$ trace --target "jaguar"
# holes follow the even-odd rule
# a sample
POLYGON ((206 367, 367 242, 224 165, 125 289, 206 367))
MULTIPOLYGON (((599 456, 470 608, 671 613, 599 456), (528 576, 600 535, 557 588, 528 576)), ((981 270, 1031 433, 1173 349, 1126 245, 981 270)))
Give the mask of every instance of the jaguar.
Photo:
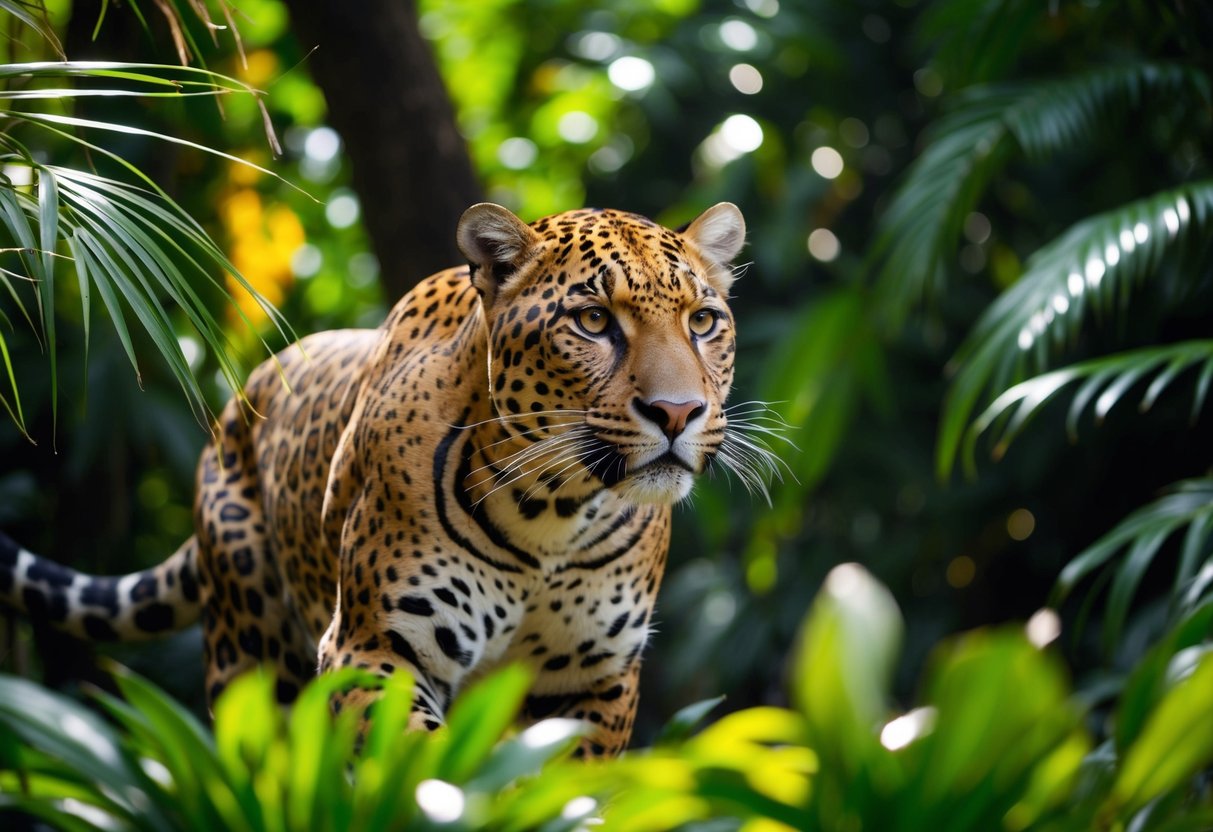
MULTIPOLYGON (((241 672, 266 663, 276 672, 278 699, 288 704, 313 674, 351 665, 385 676, 403 668, 416 678, 410 729, 434 730, 460 689, 506 663, 522 662, 534 671, 520 722, 564 715, 590 724, 579 754, 617 755, 629 740, 636 711, 638 675, 669 548, 672 506, 689 495, 696 477, 714 462, 754 482, 769 453, 732 426, 725 404, 734 376, 735 324, 727 300, 746 233, 742 214, 732 203, 717 204, 677 231, 621 210, 582 209, 526 223, 501 206, 485 203, 467 209, 457 227, 457 242, 468 263, 425 279, 393 307, 380 329, 324 331, 304 338, 252 372, 244 391, 225 404, 197 467, 194 534, 159 566, 124 576, 90 576, 36 556, 0 534, 0 600, 83 638, 104 641, 153 637, 201 621, 209 701, 241 672)), ((379 694, 358 686, 337 696, 333 708, 368 708, 379 694)))

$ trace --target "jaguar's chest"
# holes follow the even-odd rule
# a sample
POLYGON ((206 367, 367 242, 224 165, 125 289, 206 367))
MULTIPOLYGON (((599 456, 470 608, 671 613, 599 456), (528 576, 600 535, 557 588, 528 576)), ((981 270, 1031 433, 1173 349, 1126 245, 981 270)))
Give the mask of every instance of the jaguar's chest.
MULTIPOLYGON (((619 673, 642 651, 648 638, 653 599, 640 582, 613 575, 613 570, 606 574, 564 574, 541 584, 516 605, 514 614, 502 618, 496 634, 485 642, 484 649, 470 675, 473 679, 507 663, 519 662, 532 668, 537 676, 536 690, 550 691, 583 689, 598 679, 619 673)), ((498 610, 506 607, 494 604, 498 610)))

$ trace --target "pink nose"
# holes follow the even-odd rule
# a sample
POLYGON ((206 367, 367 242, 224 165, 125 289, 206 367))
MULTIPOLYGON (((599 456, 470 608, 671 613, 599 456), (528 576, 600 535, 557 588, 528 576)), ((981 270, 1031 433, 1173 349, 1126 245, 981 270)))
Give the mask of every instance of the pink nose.
POLYGON ((654 423, 672 440, 683 431, 688 423, 703 412, 705 405, 704 401, 696 400, 678 403, 664 400, 654 400, 649 403, 635 398, 634 405, 643 417, 654 423))

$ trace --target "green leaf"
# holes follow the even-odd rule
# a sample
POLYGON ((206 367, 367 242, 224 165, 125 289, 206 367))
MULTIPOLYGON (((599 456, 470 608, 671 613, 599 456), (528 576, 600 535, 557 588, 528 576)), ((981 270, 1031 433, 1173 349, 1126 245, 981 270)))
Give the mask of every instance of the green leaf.
POLYGON ((1021 631, 973 632, 937 651, 926 687, 926 704, 935 710, 934 729, 905 749, 906 762, 912 765, 916 776, 905 786, 904 802, 899 809, 900 829, 966 830, 998 828, 1013 809, 1022 817, 1014 828, 1027 828, 1040 814, 1066 796, 1089 745, 1077 710, 1069 701, 1064 674, 1058 660, 1030 644, 1021 631))
MULTIPOLYGON (((152 138, 204 152, 250 168, 283 182, 301 193, 307 195, 302 189, 283 179, 270 170, 241 158, 205 145, 167 134, 115 122, 105 122, 47 113, 22 112, 18 118, 38 124, 54 124, 77 128, 90 129, 152 138)), ((17 116, 0 111, 0 120, 17 118, 17 116)))
MULTIPOLYGON (((353 756, 361 714, 351 709, 344 710, 334 719, 331 715, 331 702, 336 692, 357 687, 377 687, 382 681, 381 677, 353 668, 343 668, 338 671, 319 676, 304 689, 292 707, 289 725, 290 767, 284 779, 288 795, 287 816, 293 829, 340 830, 350 828, 352 790, 344 773, 353 756)), ((239 725, 232 725, 232 731, 239 731, 239 725)))
POLYGON ((460 695, 448 713, 446 730, 450 731, 447 752, 436 771, 440 779, 459 784, 470 778, 485 761, 494 746, 502 737, 517 715, 532 681, 532 674, 522 665, 514 664, 475 684, 460 695))
POLYGON ((12 391, 13 401, 11 406, 6 396, 0 396, 0 404, 3 404, 10 417, 18 427, 22 434, 28 439, 29 435, 26 429, 19 392, 7 343, 0 331, 0 358, 3 362, 10 387, 12 391))
POLYGON ((135 373, 137 382, 142 386, 142 380, 133 346, 117 296, 111 285, 109 276, 100 270, 90 252, 99 242, 95 241, 86 229, 76 228, 68 239, 69 245, 81 274, 87 273, 92 282, 97 288, 121 344, 135 373))
POLYGON ((689 737, 693 732, 708 715, 712 711, 725 701, 726 697, 722 695, 690 704, 678 710, 666 723, 653 744, 658 746, 675 744, 689 737))
POLYGON ((181 794, 184 812, 201 828, 224 828, 232 830, 255 829, 253 818, 247 815, 217 756, 212 736, 181 705, 136 675, 118 666, 113 666, 114 679, 124 698, 143 715, 153 729, 162 762, 179 785, 195 784, 197 788, 183 788, 181 794))
POLYGON ((938 0, 926 8, 918 24, 914 40, 932 51, 932 64, 941 70, 946 87, 958 88, 964 85, 996 79, 1007 70, 1019 52, 1028 34, 1033 32, 1046 7, 1031 0, 996 0, 992 2, 974 3, 969 0, 938 0))
POLYGON ((1077 584, 1123 549, 1129 548, 1130 554, 1122 578, 1119 574, 1113 592, 1117 594, 1115 609, 1110 611, 1110 621, 1122 621, 1128 601, 1142 573, 1152 560, 1162 542, 1182 527, 1199 522, 1197 537, 1185 538, 1185 546, 1201 551, 1213 530, 1213 524, 1209 519, 1213 514, 1213 479, 1203 478, 1183 481, 1174 485, 1158 500, 1134 512, 1101 538, 1070 560, 1062 570, 1052 595, 1051 606, 1057 606, 1074 588, 1077 584))
MULTIPOLYGON (((146 817, 151 824, 164 821, 155 807, 142 805, 139 792, 131 787, 141 782, 142 775, 112 728, 77 702, 46 690, 28 681, 0 674, 0 725, 29 746, 63 763, 87 782, 94 784, 91 800, 128 819, 146 817)), ((44 785, 54 786, 54 782, 48 781, 44 785)))
POLYGON ((813 745, 822 758, 822 770, 844 779, 853 778, 870 767, 882 752, 876 730, 886 714, 890 680, 901 643, 903 626, 898 608, 890 593, 858 564, 846 564, 831 570, 806 620, 796 655, 793 679, 793 701, 808 720, 813 745))
POLYGON ((1192 672, 1168 691, 1148 718, 1140 734, 1126 752, 1108 805, 1125 820, 1138 808, 1178 787, 1213 761, 1213 710, 1208 706, 1213 700, 1213 654, 1206 653, 1192 672))
POLYGON ((50 387, 53 423, 58 424, 58 372, 57 343, 54 308, 54 257, 58 236, 59 198, 54 174, 41 167, 38 170, 39 228, 42 265, 40 275, 42 283, 39 288, 42 304, 42 312, 50 370, 50 387))
POLYGON ((39 36, 45 40, 57 54, 64 55, 62 47, 47 13, 46 9, 41 3, 29 2, 22 0, 0 0, 0 10, 20 21, 28 27, 37 32, 39 36))
POLYGON ((1167 668, 1176 653, 1201 643, 1213 633, 1213 601, 1206 601, 1186 616, 1173 628, 1137 663, 1125 684, 1118 703, 1116 718, 1116 745, 1122 754, 1135 742, 1147 720, 1166 690, 1167 684, 1167 668))

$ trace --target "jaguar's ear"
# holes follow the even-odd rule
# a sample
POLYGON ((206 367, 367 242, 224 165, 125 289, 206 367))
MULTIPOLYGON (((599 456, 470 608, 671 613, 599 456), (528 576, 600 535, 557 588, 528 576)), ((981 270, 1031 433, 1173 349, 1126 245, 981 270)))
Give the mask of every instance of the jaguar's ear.
POLYGON ((472 268, 472 280, 488 305, 500 284, 520 267, 540 238, 538 234, 506 208, 492 203, 479 203, 464 211, 458 226, 456 242, 472 268))
POLYGON ((687 226, 682 233, 712 266, 707 278, 717 290, 726 294, 734 279, 730 265, 744 246, 746 230, 743 216, 737 206, 728 202, 721 202, 704 212, 687 226))

